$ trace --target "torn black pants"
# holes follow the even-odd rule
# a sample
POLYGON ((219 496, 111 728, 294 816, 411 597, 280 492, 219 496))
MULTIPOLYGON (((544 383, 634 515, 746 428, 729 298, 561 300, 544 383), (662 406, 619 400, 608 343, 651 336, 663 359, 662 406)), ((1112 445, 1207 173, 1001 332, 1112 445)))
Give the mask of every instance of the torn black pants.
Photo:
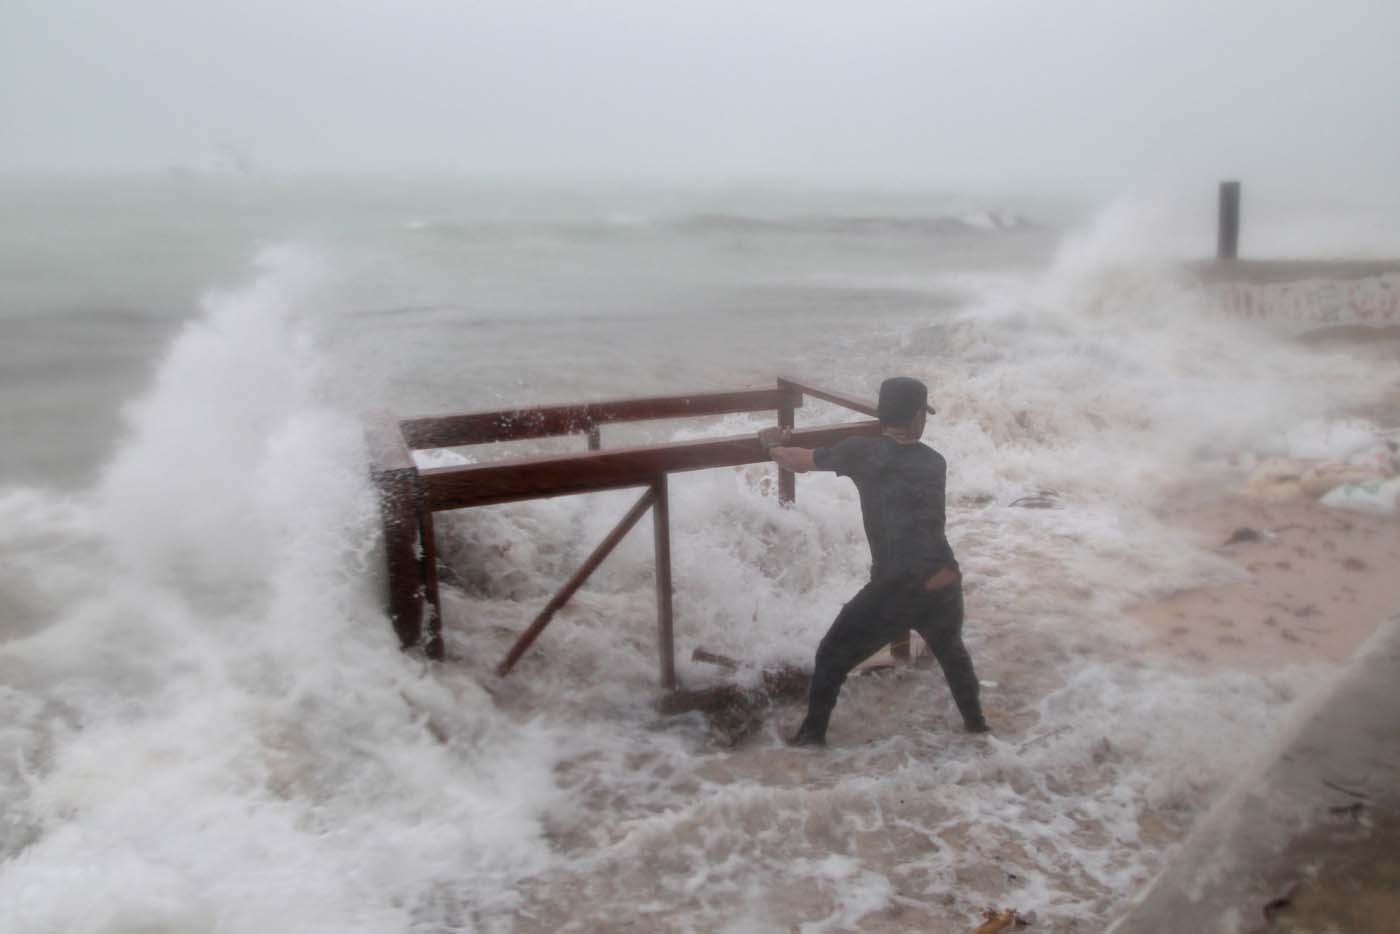
POLYGON ((960 582, 954 582, 934 591, 925 591, 919 581, 896 580, 869 583, 844 606, 818 647, 810 688, 808 713, 799 732, 799 740, 823 742, 829 720, 844 681, 855 667, 910 629, 919 633, 941 667, 964 723, 970 729, 985 729, 979 697, 979 685, 971 658, 962 640, 963 598, 960 582))

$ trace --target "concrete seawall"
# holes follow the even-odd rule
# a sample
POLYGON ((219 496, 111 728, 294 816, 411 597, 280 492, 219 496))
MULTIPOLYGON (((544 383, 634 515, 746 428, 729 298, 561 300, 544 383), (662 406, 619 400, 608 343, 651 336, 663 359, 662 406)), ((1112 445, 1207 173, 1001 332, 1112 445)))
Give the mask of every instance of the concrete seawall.
POLYGON ((1349 330, 1368 337, 1377 331, 1400 337, 1400 261, 1288 260, 1266 261, 1260 260, 1214 261, 1188 262, 1183 268, 1217 303, 1226 315, 1250 321, 1279 334, 1297 337, 1349 330))
POLYGON ((1169 865, 1113 926, 1109 934, 1276 934, 1333 931, 1363 934, 1400 931, 1400 617, 1398 613, 1367 641, 1339 675, 1280 736, 1193 831, 1169 865))
POLYGON ((1279 284, 1314 279, 1349 281, 1358 279, 1400 275, 1400 260, 1325 260, 1282 259, 1278 260, 1204 260, 1187 263, 1187 267, 1203 284, 1238 283, 1261 285, 1279 284))

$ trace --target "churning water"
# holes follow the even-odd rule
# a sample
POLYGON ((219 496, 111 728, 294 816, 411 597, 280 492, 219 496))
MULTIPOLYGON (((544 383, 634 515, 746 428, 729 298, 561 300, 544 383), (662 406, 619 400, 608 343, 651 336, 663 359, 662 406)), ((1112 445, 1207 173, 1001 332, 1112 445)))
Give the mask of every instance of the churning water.
MULTIPOLYGON (((6 231, 0 314, 6 442, 0 521, 0 931, 191 932, 960 929, 993 901, 1034 909, 1051 929, 1093 930, 1150 871, 1319 670, 1197 676, 1136 652, 1125 605, 1233 573, 1161 515, 1171 489, 1225 477, 1233 453, 1270 450, 1293 424, 1365 399, 1387 378, 1361 361, 1286 343, 1219 314, 1208 293, 1152 254, 1141 221, 1117 210, 1070 234, 952 203, 750 203, 744 192, 709 199, 535 194, 525 200, 331 188, 310 200, 275 190, 26 194, 22 226, 6 231), (738 750, 717 746, 700 719, 656 717, 650 535, 631 536, 506 681, 489 673, 507 644, 627 507, 629 492, 535 502, 444 517, 438 531, 462 583, 445 594, 450 662, 435 667, 398 652, 381 607, 376 507, 366 479, 358 413, 385 405, 405 414, 768 383, 781 370, 864 395, 891 372, 926 377, 939 409, 926 438, 950 460, 950 536, 969 581, 969 639, 998 737, 964 737, 937 675, 915 669, 851 680, 824 755, 784 747, 799 711, 782 707, 738 750), (1007 504, 1039 489, 1055 490, 1064 508, 1028 511, 1007 504)), ((717 675, 686 660, 696 645, 760 662, 802 662, 867 569, 854 489, 835 478, 802 478, 795 510, 777 508, 767 467, 679 475, 672 482, 678 653, 684 682, 703 685, 717 675)), ((607 444, 756 430, 765 420, 742 416, 605 431, 607 444)), ((809 404, 798 424, 842 419, 837 410, 809 404)))

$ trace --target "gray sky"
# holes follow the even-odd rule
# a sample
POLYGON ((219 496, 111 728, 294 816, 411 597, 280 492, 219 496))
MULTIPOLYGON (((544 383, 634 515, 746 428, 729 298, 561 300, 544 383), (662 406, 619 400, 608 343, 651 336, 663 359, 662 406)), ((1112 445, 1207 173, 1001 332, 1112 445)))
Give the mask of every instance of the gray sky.
POLYGON ((1229 175, 1318 195, 1355 195, 1372 186, 1400 196, 1400 4, 1397 0, 1152 2, 806 0, 590 0, 575 3, 486 0, 0 0, 0 170, 121 171, 208 164, 225 141, 248 153, 262 171, 437 172, 525 176, 790 181, 933 186, 1020 186, 1092 191, 1204 183, 1229 175))

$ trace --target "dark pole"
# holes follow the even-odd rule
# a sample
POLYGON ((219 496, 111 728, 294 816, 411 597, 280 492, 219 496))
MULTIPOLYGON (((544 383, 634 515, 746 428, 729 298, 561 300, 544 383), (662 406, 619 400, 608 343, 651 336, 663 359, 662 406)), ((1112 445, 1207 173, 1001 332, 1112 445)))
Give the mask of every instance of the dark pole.
MULTIPOLYGON (((789 431, 795 428, 795 394, 779 379, 778 388, 785 392, 785 398, 778 410, 778 427, 789 431)), ((795 500, 795 485, 796 475, 791 471, 779 467, 778 474, 778 495, 780 504, 787 505, 792 504, 795 500)))
MULTIPOLYGON (((404 649, 420 645, 423 635, 424 599, 429 583, 425 577, 425 563, 420 549, 421 517, 425 512, 424 491, 420 475, 404 438, 399 420, 388 411, 367 413, 364 426, 371 478, 377 490, 383 527, 387 576, 389 617, 404 649)), ((437 640, 429 646, 430 653, 441 641, 437 640)))
POLYGON ((403 647, 409 648, 421 642, 424 607, 423 563, 420 557, 419 497, 414 474, 407 470, 385 471, 376 477, 383 525, 388 578, 388 607, 390 619, 403 647))
POLYGON ((1218 237, 1217 258, 1221 260, 1233 260, 1237 258, 1240 223, 1241 184, 1237 181, 1222 181, 1219 190, 1218 237))
POLYGON ((436 541, 432 513, 420 504, 419 526, 422 555, 422 571, 429 618, 421 636, 424 640, 424 649, 429 659, 441 660, 446 656, 442 632, 442 612, 437 567, 436 541))
POLYGON ((666 690, 676 690, 673 630, 673 598, 669 525, 669 504, 667 476, 663 474, 657 477, 652 488, 655 548, 656 586, 658 613, 658 639, 661 685, 666 690))

